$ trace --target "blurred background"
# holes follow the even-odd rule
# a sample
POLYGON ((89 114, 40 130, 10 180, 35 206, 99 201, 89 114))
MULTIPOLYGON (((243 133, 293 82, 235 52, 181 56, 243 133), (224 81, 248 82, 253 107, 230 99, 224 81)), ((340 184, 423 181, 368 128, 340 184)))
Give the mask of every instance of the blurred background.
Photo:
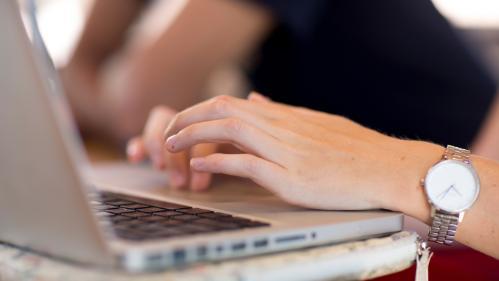
MULTIPOLYGON (((496 77, 499 77, 499 2, 494 0, 476 0, 472 1, 462 0, 432 0, 441 13, 446 17, 461 31, 469 38, 471 42, 483 51, 491 68, 495 71, 496 77)), ((88 13, 95 0, 38 0, 39 25, 50 53, 56 65, 60 67, 66 64, 76 44, 81 32, 88 13)), ((170 15, 166 16, 158 12, 153 13, 162 9, 151 8, 144 17, 142 31, 151 40, 163 29, 167 27, 171 20, 187 0, 160 0, 154 5, 177 6, 169 11, 174 10, 170 15)))

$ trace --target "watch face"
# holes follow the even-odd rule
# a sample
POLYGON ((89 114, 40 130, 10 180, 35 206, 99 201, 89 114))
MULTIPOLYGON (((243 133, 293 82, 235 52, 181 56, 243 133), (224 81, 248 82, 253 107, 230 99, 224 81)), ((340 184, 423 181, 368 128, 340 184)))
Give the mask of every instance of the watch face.
POLYGON ((431 168, 428 173, 425 180, 425 189, 429 199, 433 205, 442 210, 453 213, 460 212, 470 207, 477 198, 479 190, 479 180, 472 166, 456 160, 446 160, 440 162, 431 168))

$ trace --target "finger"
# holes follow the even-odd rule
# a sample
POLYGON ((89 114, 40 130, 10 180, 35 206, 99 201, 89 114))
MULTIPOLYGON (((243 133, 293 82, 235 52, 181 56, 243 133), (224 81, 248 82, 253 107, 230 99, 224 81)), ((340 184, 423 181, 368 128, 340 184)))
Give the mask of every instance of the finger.
POLYGON ((176 153, 172 153, 163 148, 164 156, 163 156, 167 169, 167 173, 169 177, 169 182, 171 186, 175 189, 180 189, 187 186, 189 174, 188 153, 185 151, 178 152, 176 153))
POLYGON ((247 178, 277 194, 282 194, 286 191, 284 189, 287 176, 286 170, 280 166, 276 164, 253 155, 247 154, 220 154, 216 153, 202 158, 195 158, 191 159, 191 169, 201 172, 217 173, 247 178))
POLYGON ((231 143, 247 153, 255 154, 274 162, 281 163, 285 161, 290 152, 287 144, 273 137, 266 132, 255 127, 237 118, 227 118, 225 119, 209 121, 194 124, 187 127, 182 130, 177 134, 169 138, 166 143, 166 148, 171 152, 177 152, 188 148, 200 143, 231 143))
POLYGON ((242 99, 226 96, 219 96, 198 104, 187 109, 177 114, 164 132, 164 137, 165 141, 169 137, 177 133, 182 129, 192 124, 200 122, 222 119, 230 117, 237 117, 263 129, 268 127, 269 119, 275 119, 279 116, 279 112, 267 110, 263 108, 259 105, 242 99))
POLYGON ((167 166, 164 158, 164 150, 162 138, 162 133, 165 127, 175 114, 175 112, 169 108, 165 106, 158 106, 151 110, 150 114, 143 133, 143 138, 145 146, 155 168, 159 169, 163 169, 167 166))
MULTIPOLYGON (((211 182, 212 175, 211 173, 199 172, 191 170, 190 189, 194 191, 199 191, 206 190, 209 186, 211 182)), ((195 158, 204 157, 214 153, 217 151, 217 146, 219 145, 213 144, 199 144, 192 147, 191 152, 191 158, 195 158)))
POLYGON ((269 106, 273 107, 274 110, 277 109, 289 111, 305 112, 309 113, 307 112, 311 110, 301 107, 293 106, 276 102, 265 96, 259 93, 253 91, 249 94, 247 99, 250 101, 260 103, 265 105, 263 106, 269 106))
POLYGON ((273 101, 269 98, 259 93, 252 91, 248 96, 248 100, 256 102, 267 103, 265 102, 270 102, 273 101))
POLYGON ((134 137, 128 142, 126 151, 127 153, 128 160, 133 163, 137 163, 143 161, 146 157, 146 150, 143 142, 142 137, 134 137))

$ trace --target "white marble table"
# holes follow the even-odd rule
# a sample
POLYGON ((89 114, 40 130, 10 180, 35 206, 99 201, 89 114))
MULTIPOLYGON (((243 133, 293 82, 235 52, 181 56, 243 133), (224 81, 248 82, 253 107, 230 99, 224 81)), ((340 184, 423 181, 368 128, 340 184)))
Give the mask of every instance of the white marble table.
POLYGON ((151 274, 132 275, 116 271, 105 271, 101 269, 90 268, 63 262, 40 256, 6 245, 0 244, 0 281, 18 280, 57 281, 123 280, 138 281, 149 280, 153 281, 158 280, 206 281, 211 280, 253 280, 257 281, 274 280, 335 280, 368 279, 389 274, 403 270, 411 266, 415 260, 418 234, 409 232, 400 232, 386 237, 319 247, 223 262, 197 264, 190 267, 151 274))

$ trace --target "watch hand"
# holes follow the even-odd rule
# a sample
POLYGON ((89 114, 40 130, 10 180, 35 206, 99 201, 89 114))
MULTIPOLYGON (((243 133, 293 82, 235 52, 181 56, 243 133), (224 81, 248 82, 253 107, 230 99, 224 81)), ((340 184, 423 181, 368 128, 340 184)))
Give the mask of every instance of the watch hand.
POLYGON ((451 188, 458 194, 462 197, 462 195, 454 185, 451 185, 451 188))
POLYGON ((450 190, 452 188, 450 187, 448 188, 438 195, 437 198, 440 200, 444 198, 450 190))

